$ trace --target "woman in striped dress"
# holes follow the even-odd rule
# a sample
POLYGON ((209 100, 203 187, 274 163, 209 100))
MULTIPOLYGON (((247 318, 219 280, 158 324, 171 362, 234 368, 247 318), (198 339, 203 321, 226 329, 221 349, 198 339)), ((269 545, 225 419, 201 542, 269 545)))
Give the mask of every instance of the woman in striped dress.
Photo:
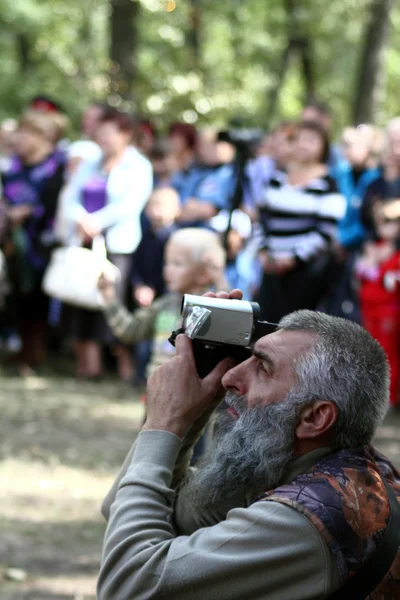
POLYGON ((294 151, 293 159, 286 172, 277 170, 265 189, 262 197, 257 199, 258 216, 259 257, 264 271, 264 275, 259 299, 262 310, 262 315, 265 319, 276 322, 287 313, 300 309, 309 309, 314 310, 328 289, 329 269, 332 243, 336 237, 338 221, 343 217, 345 210, 345 199, 338 193, 336 184, 328 172, 329 143, 326 132, 319 124, 312 122, 304 122, 299 125, 294 151))

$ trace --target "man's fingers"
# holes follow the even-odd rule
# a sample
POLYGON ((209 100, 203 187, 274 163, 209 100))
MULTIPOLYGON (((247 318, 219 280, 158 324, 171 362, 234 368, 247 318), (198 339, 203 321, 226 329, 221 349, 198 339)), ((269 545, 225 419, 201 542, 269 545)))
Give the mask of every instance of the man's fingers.
POLYGON ((220 291, 218 292, 208 292, 202 295, 205 297, 214 298, 224 299, 228 299, 229 297, 229 293, 225 291, 220 291))
POLYGON ((184 356, 188 359, 194 361, 194 357, 193 353, 192 342, 187 336, 183 334, 179 334, 176 338, 175 342, 176 354, 178 356, 184 356))
POLYGON ((209 393, 216 394, 219 389, 221 384, 221 380, 225 373, 231 369, 236 365, 236 361, 232 358, 228 357, 218 363, 218 364, 203 380, 203 385, 209 389, 209 393))
POLYGON ((205 297, 213 298, 226 299, 237 299, 241 300, 243 297, 243 292, 239 289, 234 289, 229 292, 224 291, 214 292, 208 292, 202 295, 205 297))
POLYGON ((242 290, 238 289, 234 289, 229 292, 229 298, 232 299, 236 299, 240 300, 243 298, 243 294, 242 290))

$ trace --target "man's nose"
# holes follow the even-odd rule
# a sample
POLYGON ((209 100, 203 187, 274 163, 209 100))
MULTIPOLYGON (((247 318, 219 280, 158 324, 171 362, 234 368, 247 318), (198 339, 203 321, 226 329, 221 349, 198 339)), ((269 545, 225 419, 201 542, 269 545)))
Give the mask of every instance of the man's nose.
POLYGON ((225 389, 234 389, 241 395, 246 394, 247 390, 247 375, 249 364, 250 358, 226 372, 221 381, 222 385, 225 389))

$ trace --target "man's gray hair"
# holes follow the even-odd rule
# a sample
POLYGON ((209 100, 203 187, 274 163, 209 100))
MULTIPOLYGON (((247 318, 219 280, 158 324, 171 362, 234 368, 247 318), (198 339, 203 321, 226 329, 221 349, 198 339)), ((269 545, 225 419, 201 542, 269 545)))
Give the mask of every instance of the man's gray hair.
POLYGON ((279 323, 279 329, 284 330, 311 332, 315 334, 316 340, 311 349, 295 363, 294 369, 299 389, 304 396, 305 402, 312 403, 318 400, 326 400, 334 402, 340 411, 334 430, 334 446, 338 448, 355 447, 370 443, 388 408, 389 392, 389 368, 386 354, 378 342, 364 329, 356 323, 317 312, 302 310, 286 315, 279 323))

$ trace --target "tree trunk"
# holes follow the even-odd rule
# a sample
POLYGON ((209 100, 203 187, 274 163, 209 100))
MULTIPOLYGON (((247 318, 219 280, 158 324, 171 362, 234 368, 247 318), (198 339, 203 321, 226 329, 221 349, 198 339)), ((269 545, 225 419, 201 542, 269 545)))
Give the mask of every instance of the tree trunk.
POLYGON ((16 41, 18 53, 20 68, 22 74, 26 74, 32 65, 32 61, 30 53, 31 49, 30 41, 27 35, 23 33, 16 33, 16 41))
POLYGON ((125 99, 129 100, 133 100, 133 88, 136 72, 136 66, 135 55, 137 43, 137 19, 139 11, 139 0, 111 0, 111 34, 110 57, 113 64, 111 76, 113 81, 112 86, 113 91, 125 99))
POLYGON ((316 99, 316 86, 314 64, 312 49, 309 38, 301 38, 297 43, 301 56, 302 69, 305 92, 305 104, 316 99))
POLYGON ((201 13, 200 8, 200 0, 190 0, 190 5, 191 9, 190 16, 190 27, 187 33, 186 37, 188 46, 191 50, 193 68, 197 68, 199 66, 200 54, 200 42, 201 32, 200 17, 201 13))
POLYGON ((87 65, 87 60, 88 56, 91 56, 92 46, 92 35, 91 22, 93 6, 90 1, 86 4, 82 3, 80 7, 81 13, 79 19, 78 39, 75 62, 77 71, 74 77, 76 84, 79 89, 81 94, 85 94, 87 89, 87 81, 90 76, 87 65))
POLYGON ((383 61, 384 51, 388 41, 390 21, 390 12, 394 3, 393 0, 372 0, 370 8, 370 19, 365 31, 364 43, 360 61, 359 78, 355 96, 355 100, 353 108, 353 120, 355 124, 374 122, 375 113, 378 105, 381 80, 383 73, 383 61))
POLYGON ((289 64, 291 55, 293 48, 293 44, 292 40, 288 40, 287 45, 282 54, 279 66, 277 73, 277 82, 275 86, 271 89, 269 97, 267 116, 267 126, 269 127, 271 121, 274 117, 281 89, 282 89, 285 77, 289 64))
POLYGON ((268 120, 270 121, 274 116, 279 97, 290 62, 291 56, 296 52, 300 57, 305 91, 304 95, 307 102, 315 98, 316 87, 314 65, 312 50, 310 40, 302 34, 301 27, 296 10, 296 0, 285 0, 284 4, 285 8, 287 23, 287 44, 282 54, 277 74, 277 83, 270 93, 268 112, 268 120))
POLYGON ((286 46, 283 51, 280 60, 278 69, 276 75, 277 81, 275 87, 271 89, 269 96, 267 115, 267 125, 269 126, 270 122, 273 118, 275 113, 281 89, 282 89, 286 73, 289 66, 290 59, 294 46, 293 39, 296 35, 295 0, 285 0, 284 4, 286 16, 287 42, 286 46))

